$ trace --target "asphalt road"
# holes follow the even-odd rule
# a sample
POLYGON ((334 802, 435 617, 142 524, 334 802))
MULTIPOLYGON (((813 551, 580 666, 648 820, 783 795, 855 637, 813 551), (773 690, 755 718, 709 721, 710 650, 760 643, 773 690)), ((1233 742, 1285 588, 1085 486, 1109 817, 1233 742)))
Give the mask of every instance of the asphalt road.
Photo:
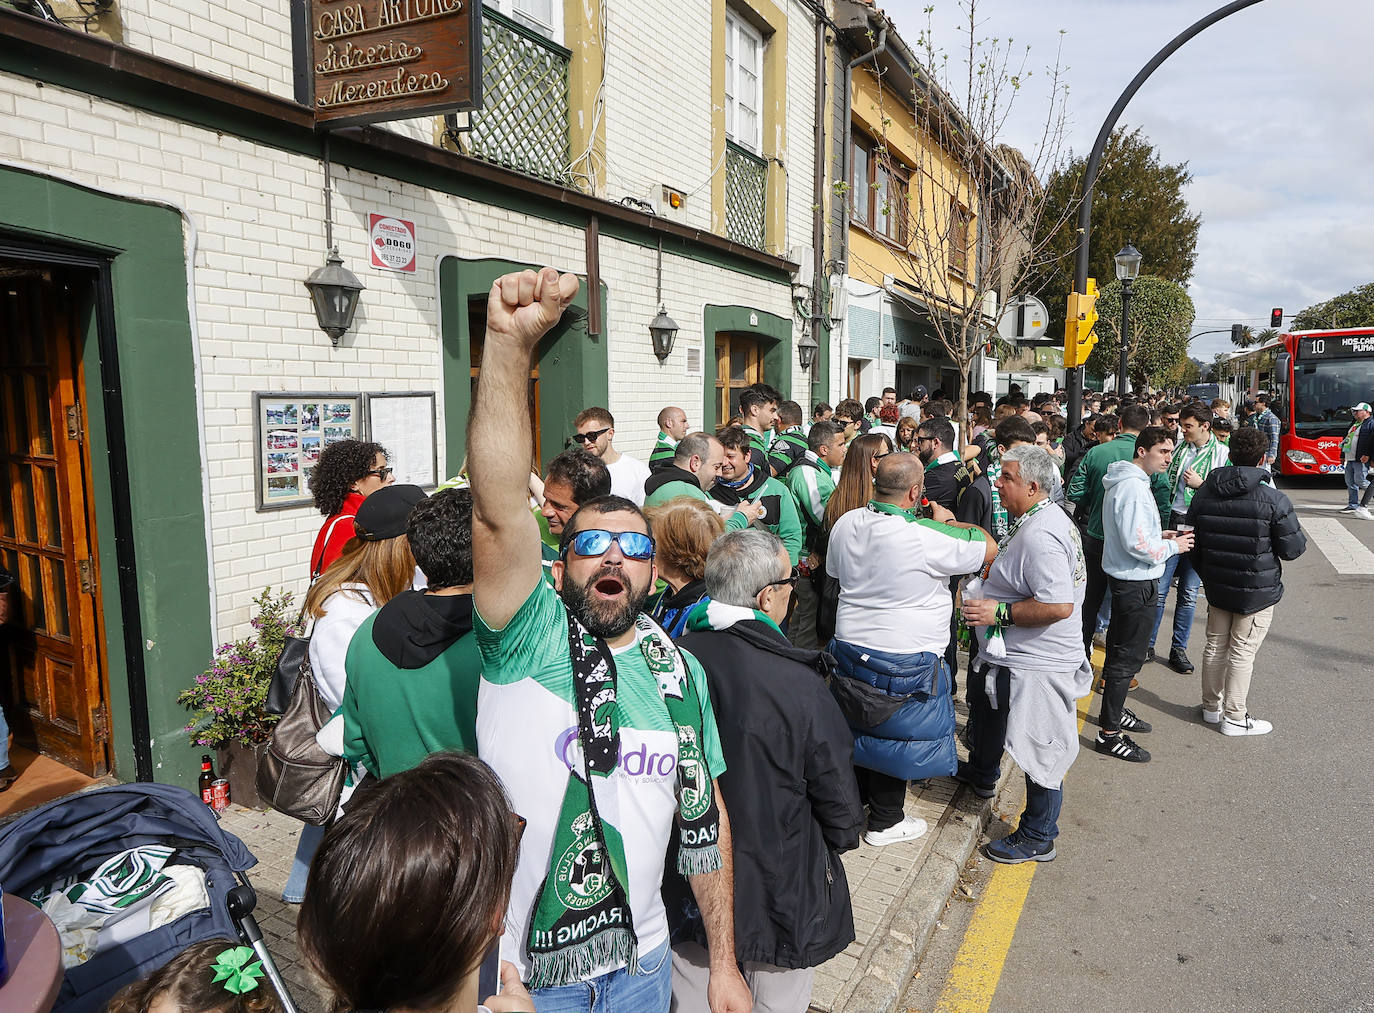
MULTIPOLYGON (((1285 573, 1286 592, 1257 664, 1249 699, 1250 712, 1275 724, 1270 735, 1234 739, 1199 721, 1199 677, 1179 675, 1161 664, 1147 665, 1129 705, 1156 730, 1136 737, 1154 754, 1151 764, 1131 764, 1091 751, 1099 698, 1094 698, 1078 759, 1068 777, 1057 859, 1037 868, 990 1008, 1001 1012, 1107 1009, 1241 1011, 1261 1010, 1374 1011, 1374 757, 1371 753, 1374 685, 1369 662, 1374 643, 1374 537, 1374 523, 1334 512, 1345 501, 1344 487, 1326 480, 1282 485, 1307 523, 1325 531, 1285 573)), ((957 899, 905 1001, 911 1010, 932 1010, 973 904, 957 899)), ((1189 652, 1199 669, 1205 638, 1205 607, 1200 601, 1189 652)), ((970 874, 975 902, 991 870, 985 859, 970 874)), ((1160 638, 1165 647, 1171 618, 1167 611, 1160 638)))

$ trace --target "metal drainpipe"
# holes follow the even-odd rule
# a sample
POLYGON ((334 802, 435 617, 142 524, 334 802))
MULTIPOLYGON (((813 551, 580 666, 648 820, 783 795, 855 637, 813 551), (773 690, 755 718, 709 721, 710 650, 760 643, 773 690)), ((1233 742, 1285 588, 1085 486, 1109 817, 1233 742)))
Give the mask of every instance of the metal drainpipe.
MULTIPOLYGON (((847 184, 851 175, 850 156, 852 133, 852 75, 855 68, 864 61, 873 58, 886 49, 887 27, 880 27, 874 47, 850 61, 846 67, 844 78, 842 165, 842 181, 847 184)), ((841 255, 838 259, 847 277, 848 271, 849 223, 850 194, 846 191, 841 232, 841 255)), ((881 328, 882 300, 880 295, 878 302, 879 323, 881 328)))
POLYGON ((828 400, 830 349, 828 340, 823 346, 820 341, 822 321, 828 317, 828 308, 823 310, 821 304, 825 273, 824 240, 825 173, 826 155, 825 148, 826 71, 825 22, 818 14, 815 32, 816 107, 814 143, 813 210, 812 232, 813 260, 811 337, 817 344, 816 359, 810 372, 810 398, 802 406, 805 419, 810 419, 811 406, 817 399, 817 376, 824 378, 820 400, 828 400))

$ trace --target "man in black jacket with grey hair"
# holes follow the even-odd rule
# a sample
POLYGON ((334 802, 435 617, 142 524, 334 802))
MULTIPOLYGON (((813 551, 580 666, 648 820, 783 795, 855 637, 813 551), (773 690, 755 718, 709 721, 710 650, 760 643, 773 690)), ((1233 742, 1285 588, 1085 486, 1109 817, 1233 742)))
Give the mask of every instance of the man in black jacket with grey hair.
MULTIPOLYGON (((733 817, 735 952, 759 1013, 806 1010, 809 1003, 815 967, 844 950, 855 937, 848 887, 839 853, 856 848, 864 817, 853 769, 853 744, 848 725, 825 684, 834 663, 827 653, 793 647, 780 632, 797 574, 781 541, 770 532, 754 529, 727 533, 712 545, 705 567, 706 600, 693 611, 677 644, 697 657, 705 668, 727 771, 718 779, 721 793, 733 817)), ((663 885, 673 943, 673 1008, 676 1013, 707 1013, 708 951, 687 884, 670 872, 663 885)))
POLYGON ((1208 604, 1207 643, 1202 666, 1202 718, 1228 735, 1261 735, 1272 730, 1272 722, 1251 717, 1246 706, 1255 657, 1269 629, 1275 607, 1283 594, 1282 562, 1297 559, 1306 549, 1306 540, 1290 500, 1271 485, 1268 473, 1260 466, 1269 449, 1267 436, 1256 429, 1237 429, 1228 447, 1231 466, 1214 469, 1195 493, 1186 516, 1196 535, 1190 561, 1201 577, 1208 604))

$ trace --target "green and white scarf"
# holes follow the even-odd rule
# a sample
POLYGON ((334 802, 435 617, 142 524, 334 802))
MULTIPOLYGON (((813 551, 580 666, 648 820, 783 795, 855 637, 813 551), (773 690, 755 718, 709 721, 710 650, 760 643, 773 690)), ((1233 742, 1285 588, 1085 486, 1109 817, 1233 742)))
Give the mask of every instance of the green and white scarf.
POLYGON ((1000 540, 1009 533, 1009 516, 1006 508, 1002 505, 997 484, 1002 472, 1002 464, 999 452, 995 443, 990 441, 986 453, 988 461, 987 475, 990 491, 992 514, 992 536, 1000 540))
MULTIPOLYGON (((1204 480, 1210 471, 1215 467, 1220 458, 1220 441, 1214 435, 1191 459, 1189 466, 1204 480)), ((1184 470, 1182 454, 1175 453, 1167 471, 1171 500, 1178 493, 1178 481, 1184 470)), ((1188 486, 1184 491, 1184 509, 1191 503, 1195 490, 1188 486)))
MULTIPOLYGON (((528 940, 531 988, 551 987, 583 979, 600 967, 624 962, 634 974, 640 970, 628 888, 629 879, 616 792, 597 787, 617 769, 620 745, 616 669, 610 649, 569 613, 568 630, 582 770, 571 769, 556 824, 550 866, 535 902, 528 940)), ((702 748, 702 708, 680 652, 657 624, 641 613, 635 620, 636 639, 676 730, 678 741, 679 871, 687 877, 720 869, 718 808, 702 748)))
POLYGON ((699 602, 689 613, 687 624, 689 631, 724 631, 739 622, 753 620, 761 622, 781 634, 781 630, 773 620, 760 610, 731 605, 712 600, 699 602))

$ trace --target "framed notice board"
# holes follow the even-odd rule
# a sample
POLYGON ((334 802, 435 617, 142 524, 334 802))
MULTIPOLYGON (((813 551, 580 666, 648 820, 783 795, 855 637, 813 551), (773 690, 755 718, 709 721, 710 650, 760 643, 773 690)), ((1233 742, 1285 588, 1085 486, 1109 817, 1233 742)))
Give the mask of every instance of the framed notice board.
POLYGON ((309 478, 324 447, 343 440, 363 438, 365 432, 361 395, 354 393, 276 393, 254 392, 253 397, 256 507, 259 512, 307 505, 314 501, 309 488, 309 478))
POLYGON ((437 471, 437 428, 435 391, 400 393, 379 393, 366 395, 367 438, 385 447, 396 483, 411 484, 428 489, 434 488, 440 480, 437 471))

